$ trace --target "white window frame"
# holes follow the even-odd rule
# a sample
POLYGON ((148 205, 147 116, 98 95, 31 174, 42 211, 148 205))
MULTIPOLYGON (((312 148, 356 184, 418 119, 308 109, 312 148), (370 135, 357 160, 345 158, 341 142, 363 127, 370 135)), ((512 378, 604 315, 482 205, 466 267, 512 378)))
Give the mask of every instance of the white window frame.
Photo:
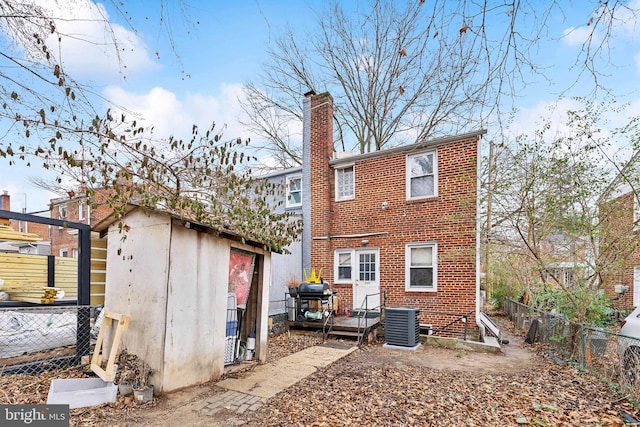
POLYGON ((298 207, 302 206, 302 174, 297 174, 293 175, 286 176, 285 180, 286 192, 286 202, 285 204, 286 208, 291 208, 298 207), (295 180, 300 180, 300 187, 299 191, 300 195, 300 202, 292 203, 290 197, 290 183, 295 180))
POLYGON ((640 266, 634 266, 633 288, 632 292, 632 296, 633 306, 636 307, 640 305, 640 266))
POLYGON ((68 217, 68 206, 65 204, 61 205, 60 204, 58 211, 59 209, 59 218, 62 219, 67 219, 68 217))
POLYGON ((355 257, 355 249, 339 249, 334 251, 334 283, 353 283, 354 279, 355 269, 354 265, 355 257), (348 279, 339 279, 339 256, 342 254, 349 254, 350 258, 351 266, 350 264, 351 277, 348 279))
POLYGON ((68 248, 61 248, 59 251, 59 256, 62 257, 68 257, 69 253, 68 248))
POLYGON ((565 268, 563 272, 563 277, 564 285, 567 286, 573 286, 574 284, 574 273, 572 268, 565 268))
POLYGON ((83 201, 82 201, 78 203, 78 220, 81 221, 85 220, 86 216, 86 203, 83 201))
MULTIPOLYGON (((405 249, 405 291, 410 292, 437 292, 437 266, 438 262, 437 253, 437 242, 421 242, 419 243, 414 243, 406 244, 405 249), (433 287, 412 287, 410 282, 411 256, 411 250, 415 248, 427 248, 425 247, 432 248, 432 263, 431 268, 433 268, 433 287)), ((423 266, 428 268, 430 266, 423 266)))
POLYGON ((438 197, 438 158, 436 149, 419 153, 408 155, 407 154, 405 162, 406 168, 406 200, 414 200, 438 197), (413 158, 427 156, 432 154, 433 158, 433 168, 432 172, 434 183, 433 194, 414 196, 411 195, 411 181, 413 177, 411 175, 411 162, 413 158))
POLYGON ((355 168, 354 164, 351 164, 338 167, 336 167, 335 172, 335 200, 338 201, 350 200, 355 199, 355 168), (347 169, 351 169, 350 193, 345 195, 345 190, 349 185, 343 181, 341 182, 340 176, 344 177, 347 169))
POLYGON ((72 248, 72 250, 71 257, 75 259, 78 259, 78 252, 79 254, 78 248, 72 248))

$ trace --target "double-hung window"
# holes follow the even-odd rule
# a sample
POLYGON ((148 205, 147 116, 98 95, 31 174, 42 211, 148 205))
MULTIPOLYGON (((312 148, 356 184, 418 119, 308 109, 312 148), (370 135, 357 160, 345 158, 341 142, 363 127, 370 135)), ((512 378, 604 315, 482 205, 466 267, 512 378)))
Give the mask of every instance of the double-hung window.
POLYGON ((78 207, 78 220, 80 221, 84 221, 86 216, 86 203, 84 202, 79 202, 78 207))
POLYGON ((292 175, 286 177, 286 208, 298 207, 302 205, 302 200, 301 196, 302 192, 301 185, 301 175, 292 175))
POLYGON ((408 200, 437 196, 437 157, 435 151, 431 151, 413 155, 408 155, 406 160, 407 166, 407 174, 406 181, 407 192, 406 196, 408 200))
POLYGON ((437 291, 437 245, 434 243, 414 243, 406 245, 406 256, 405 289, 408 291, 437 291))
POLYGON ((355 182, 354 165, 338 168, 335 170, 336 194, 335 196, 337 201, 353 199, 355 196, 355 182))
POLYGON ((66 204, 64 205, 60 205, 59 208, 59 219, 67 219, 68 213, 68 208, 66 204))

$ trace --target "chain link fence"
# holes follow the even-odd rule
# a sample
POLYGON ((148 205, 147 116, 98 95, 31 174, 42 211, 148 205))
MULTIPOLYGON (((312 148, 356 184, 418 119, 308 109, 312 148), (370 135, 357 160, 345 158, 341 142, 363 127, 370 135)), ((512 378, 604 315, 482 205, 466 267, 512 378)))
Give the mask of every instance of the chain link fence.
POLYGON ((89 357, 99 330, 95 322, 101 306, 35 306, 33 307, 22 307, 0 308, 0 374, 34 374, 53 369, 89 363, 89 357))
POLYGON ((558 362, 572 365, 588 371, 622 392, 628 394, 634 401, 640 401, 640 339, 621 335, 610 329, 595 327, 569 322, 565 316, 532 308, 512 300, 507 299, 505 305, 506 314, 516 326, 524 331, 531 331, 533 322, 537 322, 537 332, 533 338, 548 345, 551 356, 558 362))

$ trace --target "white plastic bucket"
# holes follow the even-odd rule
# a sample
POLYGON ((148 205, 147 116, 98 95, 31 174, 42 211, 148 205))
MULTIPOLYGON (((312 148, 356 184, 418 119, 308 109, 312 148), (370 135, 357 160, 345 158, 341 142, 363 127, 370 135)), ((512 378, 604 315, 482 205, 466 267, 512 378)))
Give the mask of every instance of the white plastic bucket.
POLYGON ((247 340, 246 346, 247 350, 251 350, 251 351, 255 350, 255 338, 251 337, 250 336, 247 340))

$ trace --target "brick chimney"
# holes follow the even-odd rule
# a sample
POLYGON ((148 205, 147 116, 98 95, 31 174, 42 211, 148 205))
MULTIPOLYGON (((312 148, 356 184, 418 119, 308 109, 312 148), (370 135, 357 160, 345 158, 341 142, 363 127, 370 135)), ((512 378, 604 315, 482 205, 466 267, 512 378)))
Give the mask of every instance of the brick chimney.
MULTIPOLYGON (((8 192, 9 191, 4 190, 2 195, 0 195, 0 210, 4 210, 9 211, 10 209, 10 196, 8 192)), ((0 218, 0 224, 5 225, 9 225, 10 221, 8 220, 10 219, 0 218)))
POLYGON ((311 92, 305 96, 305 117, 308 121, 307 137, 304 142, 307 146, 303 147, 305 168, 308 168, 309 198, 306 202, 310 207, 310 216, 305 217, 305 227, 310 226, 310 265, 304 265, 309 273, 309 268, 322 269, 322 277, 330 281, 333 275, 332 266, 328 261, 333 259, 331 253, 331 244, 327 237, 331 235, 332 226, 331 221, 332 206, 331 201, 331 185, 333 178, 329 162, 333 154, 333 99, 329 93, 315 94, 311 92))

